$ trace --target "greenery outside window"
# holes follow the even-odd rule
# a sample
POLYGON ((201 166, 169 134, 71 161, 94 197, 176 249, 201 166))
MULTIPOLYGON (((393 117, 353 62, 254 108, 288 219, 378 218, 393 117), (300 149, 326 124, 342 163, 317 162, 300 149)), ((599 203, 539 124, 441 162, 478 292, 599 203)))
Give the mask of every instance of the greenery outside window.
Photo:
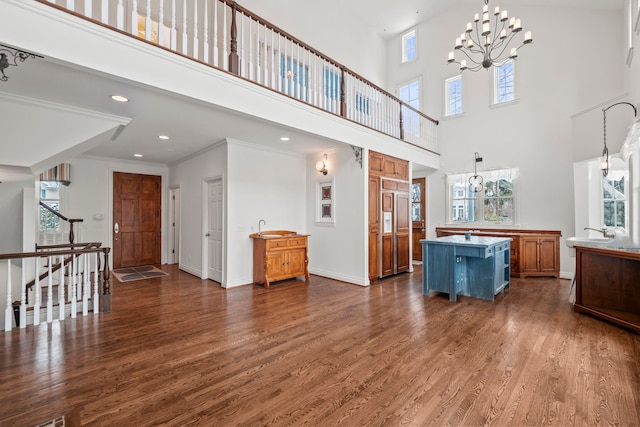
POLYGON ((603 214, 603 222, 604 227, 609 227, 626 228, 626 214, 627 198, 626 194, 627 182, 627 178, 624 171, 615 171, 611 170, 607 176, 602 178, 603 214))
POLYGON ((475 193, 470 189, 469 180, 473 173, 447 174, 448 217, 447 222, 451 224, 471 223, 479 225, 484 224, 505 224, 510 225, 515 223, 514 207, 515 195, 515 182, 517 175, 517 169, 502 169, 477 173, 484 178, 483 191, 475 193))
MULTIPOLYGON (((44 203, 56 212, 60 212, 60 199, 62 187, 58 181, 41 181, 40 194, 40 201, 44 203)), ((59 217, 55 215, 44 207, 40 206, 39 215, 40 231, 43 232, 59 230, 61 226, 59 217)))

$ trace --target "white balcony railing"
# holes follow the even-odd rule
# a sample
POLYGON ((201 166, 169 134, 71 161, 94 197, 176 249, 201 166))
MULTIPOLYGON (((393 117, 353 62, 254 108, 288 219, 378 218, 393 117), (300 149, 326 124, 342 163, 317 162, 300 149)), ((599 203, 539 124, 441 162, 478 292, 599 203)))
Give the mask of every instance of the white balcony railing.
POLYGON ((238 75, 250 81, 393 137, 434 152, 438 152, 436 127, 439 123, 320 52, 230 0, 35 0, 95 21, 203 63, 238 75))

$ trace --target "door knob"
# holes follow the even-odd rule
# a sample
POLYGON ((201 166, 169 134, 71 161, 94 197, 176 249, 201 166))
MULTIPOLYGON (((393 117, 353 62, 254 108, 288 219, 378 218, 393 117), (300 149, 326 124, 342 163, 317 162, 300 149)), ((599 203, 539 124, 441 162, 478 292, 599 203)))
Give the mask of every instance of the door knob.
POLYGON ((117 234, 119 233, 119 224, 116 222, 114 225, 114 233, 117 234))
POLYGON ((210 235, 210 233, 206 233, 205 236, 205 237, 209 237, 210 235))

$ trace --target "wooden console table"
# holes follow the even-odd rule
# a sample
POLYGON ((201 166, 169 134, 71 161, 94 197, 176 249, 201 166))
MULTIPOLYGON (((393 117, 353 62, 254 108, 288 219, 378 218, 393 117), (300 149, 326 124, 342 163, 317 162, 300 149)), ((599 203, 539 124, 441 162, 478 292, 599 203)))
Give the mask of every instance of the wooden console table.
POLYGON ((423 250, 423 294, 428 295, 431 290, 448 293, 450 301, 456 301, 458 294, 468 296, 480 298, 493 301, 495 295, 509 287, 510 283, 510 238, 484 237, 473 236, 467 241, 464 236, 455 235, 433 239, 420 240, 423 250))
POLYGON ((616 324, 640 333, 640 250, 621 250, 576 246, 576 299, 574 311, 587 313, 593 316, 616 324))
POLYGON ((309 280, 307 251, 308 241, 308 235, 302 235, 292 231, 277 230, 251 234, 254 243, 253 256, 253 276, 255 284, 262 284, 268 289, 271 282, 302 276, 309 280))
POLYGON ((468 232, 475 236, 505 237, 512 238, 510 252, 511 276, 521 278, 532 276, 542 276, 559 277, 560 267, 560 242, 561 232, 552 230, 506 229, 478 228, 444 227, 436 227, 436 237, 455 235, 463 235, 468 232))

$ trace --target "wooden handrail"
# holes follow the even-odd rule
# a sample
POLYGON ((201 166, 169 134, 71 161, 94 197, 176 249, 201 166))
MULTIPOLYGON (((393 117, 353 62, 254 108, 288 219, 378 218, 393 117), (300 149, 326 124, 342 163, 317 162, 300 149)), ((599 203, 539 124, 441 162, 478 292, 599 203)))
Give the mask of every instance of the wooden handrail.
POLYGON ((70 219, 58 212, 53 209, 44 202, 40 201, 39 203, 41 207, 45 208, 47 210, 62 220, 70 224, 69 239, 69 244, 73 244, 75 238, 74 233, 74 224, 77 222, 83 222, 83 219, 70 219))

